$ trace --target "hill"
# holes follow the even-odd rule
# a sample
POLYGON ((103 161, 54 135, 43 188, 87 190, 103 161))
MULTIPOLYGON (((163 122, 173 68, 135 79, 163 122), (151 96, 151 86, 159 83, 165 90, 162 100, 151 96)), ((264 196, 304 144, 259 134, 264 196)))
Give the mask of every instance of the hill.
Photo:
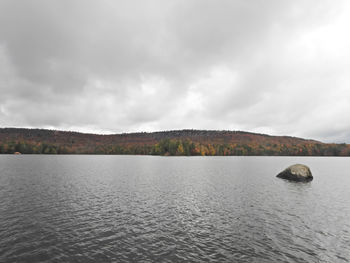
POLYGON ((328 144, 317 141, 287 136, 275 136, 239 131, 190 130, 181 130, 154 132, 129 133, 106 135, 90 134, 66 131, 39 129, 7 128, 0 128, 0 153, 10 154, 16 152, 27 154, 116 154, 187 155, 290 155, 294 156, 298 155, 305 156, 350 156, 350 145, 344 144, 328 144))

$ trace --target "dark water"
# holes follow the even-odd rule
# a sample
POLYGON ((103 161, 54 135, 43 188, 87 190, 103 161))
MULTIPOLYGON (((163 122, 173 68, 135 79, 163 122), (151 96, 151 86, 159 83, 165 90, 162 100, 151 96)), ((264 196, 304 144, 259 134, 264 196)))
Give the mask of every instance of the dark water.
POLYGON ((179 157, 121 156, 19 156, 0 155, 0 262, 301 262, 350 262, 350 158, 243 157, 197 157, 185 158, 179 157), (309 165, 316 179, 310 183, 293 183, 274 177, 279 171, 293 163, 303 163, 309 165))

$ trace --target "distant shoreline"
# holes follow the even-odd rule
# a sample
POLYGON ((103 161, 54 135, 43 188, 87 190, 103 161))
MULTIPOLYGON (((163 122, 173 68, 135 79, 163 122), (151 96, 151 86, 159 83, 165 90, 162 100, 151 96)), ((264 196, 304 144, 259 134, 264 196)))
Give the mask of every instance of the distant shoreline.
POLYGON ((39 129, 5 128, 0 128, 0 154, 13 154, 17 152, 19 154, 85 154, 108 155, 147 155, 170 156, 350 156, 350 144, 323 143, 315 140, 286 136, 275 136, 239 131, 192 130, 180 130, 145 133, 137 133, 106 135, 89 134, 76 132, 39 129))
MULTIPOLYGON (((183 157, 187 158, 216 157, 220 158, 221 157, 311 157, 309 158, 316 157, 322 157, 327 158, 331 157, 338 158, 345 158, 350 157, 350 155, 348 156, 344 156, 338 155, 340 156, 328 155, 292 155, 246 155, 206 155, 202 156, 198 155, 188 155, 190 156, 182 155, 167 155, 169 156, 161 155, 153 155, 147 154, 149 155, 135 154, 98 154, 90 153, 86 154, 82 153, 78 153, 58 154, 46 154, 35 153, 31 154, 19 154, 22 156, 125 156, 146 157, 144 156, 150 157, 154 157, 175 158, 183 158, 183 157)), ((14 156, 15 154, 4 153, 0 153, 0 156, 14 156)))

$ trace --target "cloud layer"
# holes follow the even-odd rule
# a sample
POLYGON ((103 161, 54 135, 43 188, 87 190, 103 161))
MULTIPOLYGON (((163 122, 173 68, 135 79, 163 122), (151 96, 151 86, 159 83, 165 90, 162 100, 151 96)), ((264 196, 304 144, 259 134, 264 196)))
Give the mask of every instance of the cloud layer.
POLYGON ((281 135, 290 135, 318 139, 330 142, 350 142, 350 122, 346 121, 350 112, 350 39, 347 32, 350 21, 350 5, 345 1, 250 1, 179 0, 173 1, 151 0, 146 1, 72 0, 0 0, 0 126, 57 128, 91 132, 118 132, 162 130, 187 128, 244 130, 281 135))

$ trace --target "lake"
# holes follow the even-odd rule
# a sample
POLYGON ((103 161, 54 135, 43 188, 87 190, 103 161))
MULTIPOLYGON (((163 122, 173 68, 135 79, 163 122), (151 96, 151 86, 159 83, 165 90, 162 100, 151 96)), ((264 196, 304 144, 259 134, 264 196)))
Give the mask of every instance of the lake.
POLYGON ((330 157, 175 157, 141 156, 50 155, 0 155, 0 262, 350 262, 350 158, 330 157), (288 166, 297 163, 309 165, 315 179, 309 183, 296 183, 277 178, 276 174, 288 166))

